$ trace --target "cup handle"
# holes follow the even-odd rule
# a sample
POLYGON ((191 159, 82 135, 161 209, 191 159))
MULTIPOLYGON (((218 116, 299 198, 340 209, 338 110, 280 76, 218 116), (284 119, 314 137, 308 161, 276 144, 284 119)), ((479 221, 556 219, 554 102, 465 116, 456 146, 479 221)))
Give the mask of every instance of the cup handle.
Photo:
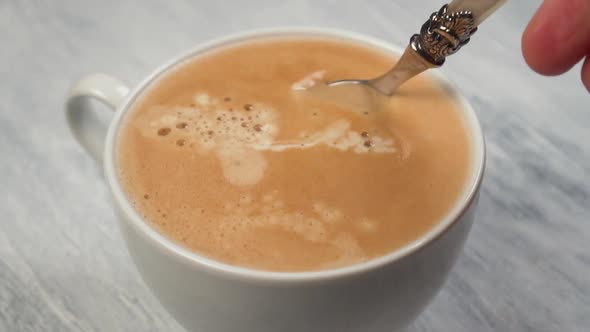
POLYGON ((89 75, 81 79, 70 89, 66 103, 65 111, 68 124, 73 135, 84 149, 98 162, 102 163, 103 157, 104 147, 108 126, 101 122, 92 111, 92 107, 90 101, 94 99, 106 105, 114 111, 122 104, 129 92, 129 88, 119 80, 108 75, 98 73, 89 75))

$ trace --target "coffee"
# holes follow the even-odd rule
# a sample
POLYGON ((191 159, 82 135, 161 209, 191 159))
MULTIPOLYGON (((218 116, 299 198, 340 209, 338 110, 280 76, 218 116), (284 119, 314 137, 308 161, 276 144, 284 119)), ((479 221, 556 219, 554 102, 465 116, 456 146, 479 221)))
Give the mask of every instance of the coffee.
POLYGON ((429 77, 420 76, 408 82, 383 106, 373 111, 359 110, 339 103, 311 97, 295 88, 321 80, 376 76, 392 66, 391 56, 374 49, 332 39, 284 37, 280 39, 269 38, 235 45, 212 51, 181 63, 149 86, 123 121, 118 138, 117 165, 123 188, 139 214, 165 236, 201 255, 230 264, 270 271, 310 271, 346 266, 389 253, 415 240, 433 228, 456 203, 464 191, 470 172, 472 151, 468 132, 454 100, 429 77))

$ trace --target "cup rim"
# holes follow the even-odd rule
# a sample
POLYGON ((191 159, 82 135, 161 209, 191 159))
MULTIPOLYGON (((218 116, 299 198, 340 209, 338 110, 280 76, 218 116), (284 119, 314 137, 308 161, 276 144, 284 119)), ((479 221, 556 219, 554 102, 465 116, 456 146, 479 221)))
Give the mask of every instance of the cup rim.
POLYGON ((128 94, 124 101, 117 109, 109 127, 105 143, 103 166, 107 183, 122 216, 121 221, 134 228, 144 239, 154 243, 170 257, 178 259, 187 264, 206 269, 212 273, 238 279, 254 281, 298 283, 346 277, 374 270, 408 257, 423 249, 443 235, 457 223, 476 198, 483 178, 486 151, 482 128, 472 107, 453 84, 439 71, 430 71, 428 74, 452 94, 453 99, 457 102, 472 139, 473 160, 472 172, 465 187, 463 196, 447 214, 435 226, 415 240, 402 247, 383 255, 361 262, 333 269, 297 272, 284 272, 260 270, 232 265, 201 255, 176 243, 159 232, 140 216, 130 203, 119 182, 116 167, 116 143, 118 130, 131 105, 151 83, 169 70, 188 59, 210 51, 241 42, 267 38, 291 36, 327 38, 346 41, 379 49, 401 55, 402 49, 380 39, 349 31, 329 28, 309 27, 280 27, 256 29, 233 34, 201 43, 166 62, 153 71, 128 94))

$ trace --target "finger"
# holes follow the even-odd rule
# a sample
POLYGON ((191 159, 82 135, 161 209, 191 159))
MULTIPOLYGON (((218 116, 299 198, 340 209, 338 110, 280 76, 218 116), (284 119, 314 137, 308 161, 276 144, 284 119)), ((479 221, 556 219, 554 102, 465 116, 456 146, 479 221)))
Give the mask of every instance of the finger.
POLYGON ((587 56, 582 68, 582 80, 589 93, 590 91, 590 54, 587 56))
POLYGON ((542 74, 549 75, 558 75, 568 70, 582 59, 585 55, 590 53, 590 0, 545 0, 530 22, 523 35, 522 46, 525 59, 531 68, 542 74))

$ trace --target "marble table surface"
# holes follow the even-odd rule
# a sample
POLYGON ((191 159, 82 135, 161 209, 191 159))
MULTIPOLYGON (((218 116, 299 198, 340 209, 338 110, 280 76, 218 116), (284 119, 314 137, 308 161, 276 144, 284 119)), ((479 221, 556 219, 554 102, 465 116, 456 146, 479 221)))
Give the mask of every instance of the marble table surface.
MULTIPOLYGON (((100 71, 113 74, 133 84, 155 67, 178 52, 211 38, 252 28, 289 25, 318 26, 346 29, 402 44, 441 3, 434 0, 393 0, 203 1, 156 1, 0 0, 0 331, 183 331, 148 291, 132 264, 121 237, 100 168, 87 156, 72 138, 64 122, 63 103, 70 84, 85 73, 100 71)), ((454 81, 474 106, 487 134, 488 162, 477 221, 464 252, 443 290, 411 327, 408 332, 567 331, 590 331, 590 96, 581 85, 578 71, 556 78, 541 78, 527 68, 520 53, 520 34, 540 1, 511 1, 481 28, 473 42, 442 69, 454 81)))

